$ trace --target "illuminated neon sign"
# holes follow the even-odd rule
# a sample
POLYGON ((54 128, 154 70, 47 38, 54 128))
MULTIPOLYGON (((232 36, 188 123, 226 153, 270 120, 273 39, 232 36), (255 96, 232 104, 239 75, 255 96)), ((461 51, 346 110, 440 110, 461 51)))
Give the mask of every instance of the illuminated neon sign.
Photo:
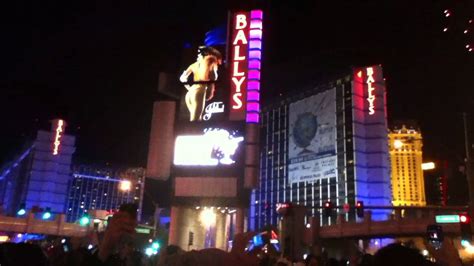
POLYGON ((373 93, 375 89, 376 88, 372 85, 375 81, 374 76, 374 72, 372 67, 369 67, 365 70, 367 70, 367 78, 366 82, 368 86, 368 95, 367 100, 369 104, 369 115, 373 115, 375 112, 374 102, 375 100, 375 94, 373 93))
POLYGON ((59 149, 61 142, 62 133, 64 130, 64 121, 60 119, 56 121, 58 122, 57 123, 55 131, 56 132, 53 144, 53 155, 57 155, 59 153, 59 149))
POLYGON ((230 56, 231 76, 230 111, 230 120, 245 120, 249 123, 259 123, 260 102, 260 75, 261 61, 263 13, 261 10, 253 10, 250 12, 238 12, 233 14, 232 21, 232 31, 230 43, 231 58, 230 56))

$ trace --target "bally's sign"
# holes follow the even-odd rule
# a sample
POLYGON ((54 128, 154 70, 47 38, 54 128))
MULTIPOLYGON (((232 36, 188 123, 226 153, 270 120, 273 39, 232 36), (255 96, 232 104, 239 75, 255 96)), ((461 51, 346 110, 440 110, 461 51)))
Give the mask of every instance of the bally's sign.
POLYGON ((258 123, 258 116, 260 108, 259 104, 260 96, 260 68, 262 41, 262 19, 263 13, 259 10, 253 10, 249 12, 237 12, 232 15, 231 31, 229 43, 230 59, 230 76, 231 80, 230 89, 230 112, 229 116, 230 120, 245 120, 249 123, 258 123))

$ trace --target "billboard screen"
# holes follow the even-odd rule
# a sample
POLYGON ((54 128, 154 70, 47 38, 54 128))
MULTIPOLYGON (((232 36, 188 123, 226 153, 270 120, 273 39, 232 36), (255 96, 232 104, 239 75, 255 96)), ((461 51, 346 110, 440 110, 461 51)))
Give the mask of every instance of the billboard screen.
POLYGON ((288 152, 289 160, 288 173, 289 183, 306 182, 311 182, 323 178, 330 178, 337 177, 336 136, 336 103, 335 88, 327 91, 320 93, 291 104, 289 108, 289 142, 288 152))
POLYGON ((262 10, 253 10, 249 12, 235 12, 230 14, 227 44, 217 43, 213 46, 204 45, 188 49, 179 79, 183 87, 179 116, 180 120, 192 122, 199 121, 215 121, 219 120, 244 121, 251 123, 259 123, 260 78, 262 39, 262 10))
POLYGON ((227 85, 223 82, 225 79, 225 67, 222 63, 225 47, 221 46, 212 47, 210 46, 200 46, 191 48, 186 51, 184 62, 188 65, 183 66, 184 70, 178 78, 182 85, 182 94, 179 113, 179 120, 192 122, 197 121, 207 121, 219 119, 223 116, 227 107, 227 97, 228 93, 226 89, 227 85))
POLYGON ((243 158, 244 154, 244 138, 245 134, 244 127, 241 123, 222 122, 211 124, 195 124, 182 128, 177 132, 174 145, 173 168, 176 176, 219 176, 223 177, 227 176, 234 177, 241 176, 243 171, 244 162, 243 158))

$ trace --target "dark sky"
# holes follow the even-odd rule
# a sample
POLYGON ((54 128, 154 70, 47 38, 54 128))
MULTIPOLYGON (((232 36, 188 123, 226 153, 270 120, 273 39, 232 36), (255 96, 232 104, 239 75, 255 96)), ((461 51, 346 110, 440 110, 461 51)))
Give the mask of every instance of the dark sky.
MULTIPOLYGON (((0 56, 0 115, 2 127, 0 139, 0 163, 10 160, 35 133, 38 128, 49 129, 49 120, 59 116, 68 122, 67 132, 77 136, 76 163, 109 163, 116 165, 145 166, 152 106, 157 97, 158 72, 163 71, 175 71, 178 64, 180 51, 186 42, 200 43, 206 31, 226 22, 227 8, 238 6, 240 1, 227 2, 223 1, 73 1, 11 1, 2 10, 2 29, 0 56)), ((389 121, 411 119, 418 121, 425 139, 425 153, 427 157, 451 157, 463 151, 462 112, 467 111, 474 115, 474 52, 468 53, 464 45, 472 41, 473 23, 468 34, 462 32, 468 25, 469 16, 474 14, 474 1, 388 1, 259 1, 265 13, 262 79, 262 95, 267 99, 336 77, 354 66, 382 64, 387 80, 389 121), (451 11, 450 17, 445 18, 443 12, 446 8, 451 11)))

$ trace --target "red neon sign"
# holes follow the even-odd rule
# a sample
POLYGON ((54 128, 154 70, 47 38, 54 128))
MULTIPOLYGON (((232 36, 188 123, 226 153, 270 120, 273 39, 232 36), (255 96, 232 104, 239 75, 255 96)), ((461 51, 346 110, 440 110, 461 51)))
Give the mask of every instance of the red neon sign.
POLYGON ((57 121, 57 125, 55 131, 56 132, 55 137, 53 144, 53 155, 57 155, 59 153, 59 149, 61 142, 62 133, 64 130, 64 121, 60 119, 58 120, 57 121))
POLYGON ((230 120, 245 120, 246 111, 247 76, 248 64, 248 50, 249 28, 250 24, 248 12, 242 13, 235 13, 233 17, 231 41, 231 56, 230 60, 231 64, 231 74, 230 111, 230 120))
POLYGON ((369 67, 365 70, 367 70, 367 78, 366 82, 368 86, 368 95, 367 100, 369 104, 369 115, 373 115, 375 112, 375 105, 374 107, 375 96, 374 92, 375 88, 373 85, 374 81, 375 83, 374 75, 374 71, 372 67, 369 67))

